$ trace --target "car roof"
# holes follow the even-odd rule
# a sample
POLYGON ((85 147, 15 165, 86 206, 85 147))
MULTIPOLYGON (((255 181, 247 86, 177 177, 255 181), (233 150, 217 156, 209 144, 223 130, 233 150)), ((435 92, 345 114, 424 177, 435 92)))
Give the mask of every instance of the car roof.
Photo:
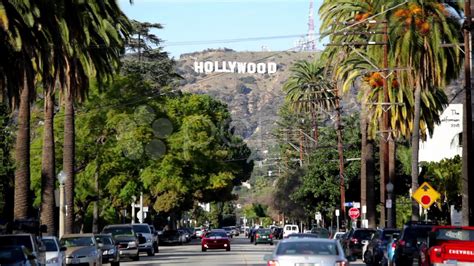
POLYGON ((132 224, 111 224, 113 225, 108 225, 103 228, 118 227, 130 227, 128 228, 132 227, 132 224))
POLYGON ((287 238, 279 241, 279 243, 294 242, 300 242, 304 241, 307 242, 332 243, 336 243, 339 241, 334 239, 320 238, 315 238, 309 237, 307 238, 287 238))
POLYGON ((62 236, 62 238, 75 237, 94 237, 94 234, 90 233, 85 233, 81 234, 66 234, 62 236))

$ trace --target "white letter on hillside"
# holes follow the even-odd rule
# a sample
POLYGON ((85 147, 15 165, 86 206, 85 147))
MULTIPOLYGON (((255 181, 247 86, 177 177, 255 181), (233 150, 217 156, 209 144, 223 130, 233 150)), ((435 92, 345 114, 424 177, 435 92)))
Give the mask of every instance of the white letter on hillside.
POLYGON ((229 62, 230 71, 228 71, 234 73, 235 71, 235 67, 236 69, 237 62, 233 61, 231 62, 229 62))
POLYGON ((213 72, 214 68, 213 70, 213 63, 208 61, 207 60, 204 64, 204 69, 205 73, 208 73, 213 72))
POLYGON ((256 73, 256 64, 254 63, 248 63, 247 66, 247 72, 250 73, 256 73))
POLYGON ((257 66, 257 73, 262 74, 264 74, 266 71, 266 64, 264 63, 258 63, 257 66))
POLYGON ((198 73, 202 73, 203 71, 203 62, 196 62, 195 60, 194 65, 194 71, 198 73))
POLYGON ((239 73, 245 73, 246 69, 246 67, 247 63, 238 62, 237 64, 238 72, 239 73))
POLYGON ((269 63, 268 64, 268 73, 271 74, 276 73, 277 69, 277 67, 276 63, 272 62, 271 62, 269 63))

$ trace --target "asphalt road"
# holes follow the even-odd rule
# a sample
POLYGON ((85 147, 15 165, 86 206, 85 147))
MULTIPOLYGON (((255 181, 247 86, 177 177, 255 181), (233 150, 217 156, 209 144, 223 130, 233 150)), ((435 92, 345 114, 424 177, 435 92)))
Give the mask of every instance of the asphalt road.
MULTIPOLYGON (((267 265, 263 258, 265 254, 270 254, 275 246, 265 245, 254 245, 250 243, 248 239, 241 236, 231 239, 231 251, 229 252, 222 250, 209 250, 206 252, 201 252, 200 240, 193 240, 189 243, 181 246, 160 246, 160 252, 151 257, 146 256, 143 252, 140 257, 140 261, 135 262, 129 261, 121 262, 121 265, 148 265, 152 266, 159 265, 217 265, 267 265)), ((350 265, 366 265, 359 261, 351 262, 350 265)))

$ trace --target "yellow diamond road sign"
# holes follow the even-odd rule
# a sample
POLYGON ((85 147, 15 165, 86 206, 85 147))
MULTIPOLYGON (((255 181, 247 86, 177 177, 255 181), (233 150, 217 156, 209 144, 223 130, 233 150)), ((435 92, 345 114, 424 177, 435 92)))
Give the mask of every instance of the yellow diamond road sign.
POLYGON ((430 207, 434 202, 440 198, 440 193, 438 192, 426 182, 424 182, 414 193, 412 196, 422 207, 426 209, 430 207))

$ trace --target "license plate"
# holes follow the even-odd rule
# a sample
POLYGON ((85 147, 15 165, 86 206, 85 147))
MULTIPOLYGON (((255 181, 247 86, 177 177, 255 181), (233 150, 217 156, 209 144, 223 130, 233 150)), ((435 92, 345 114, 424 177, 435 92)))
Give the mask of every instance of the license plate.
POLYGON ((266 236, 262 236, 263 239, 266 239, 268 237, 266 236))

